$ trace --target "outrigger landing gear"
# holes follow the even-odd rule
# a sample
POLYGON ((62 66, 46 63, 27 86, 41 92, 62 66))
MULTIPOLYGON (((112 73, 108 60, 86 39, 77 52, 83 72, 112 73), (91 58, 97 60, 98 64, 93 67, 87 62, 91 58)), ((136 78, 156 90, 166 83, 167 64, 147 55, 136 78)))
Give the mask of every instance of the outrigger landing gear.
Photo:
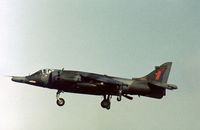
POLYGON ((56 97, 57 101, 56 102, 58 106, 63 106, 65 104, 65 100, 64 99, 59 97, 61 92, 64 92, 60 90, 58 90, 56 94, 56 97))
POLYGON ((101 101, 101 105, 102 107, 107 109, 108 110, 109 110, 111 105, 110 98, 111 100, 111 95, 107 95, 107 98, 106 95, 104 95, 104 98, 102 102, 101 101))

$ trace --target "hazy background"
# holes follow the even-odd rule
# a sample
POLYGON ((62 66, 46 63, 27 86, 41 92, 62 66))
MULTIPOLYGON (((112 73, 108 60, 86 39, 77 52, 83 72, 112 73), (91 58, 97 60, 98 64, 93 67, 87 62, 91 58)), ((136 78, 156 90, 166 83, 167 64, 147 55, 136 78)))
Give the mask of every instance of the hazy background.
POLYGON ((0 0, 0 73, 2 76, 0 78, 0 129, 9 130, 53 130, 58 129, 81 130, 179 130, 199 130, 200 126, 200 102, 200 50, 200 0, 104 0, 0 0), (130 78, 143 76, 153 70, 155 65, 159 65, 167 61, 172 61, 173 65, 169 80, 169 83, 173 83, 178 85, 179 89, 175 91, 168 91, 167 96, 160 100, 135 96, 133 102, 123 98, 122 102, 117 102, 115 97, 112 98, 112 103, 111 110, 108 111, 99 107, 103 97, 66 93, 61 95, 66 99, 66 103, 64 107, 58 107, 56 104, 56 90, 50 90, 12 82, 10 79, 2 75, 27 75, 43 68, 61 68, 99 73, 130 78))

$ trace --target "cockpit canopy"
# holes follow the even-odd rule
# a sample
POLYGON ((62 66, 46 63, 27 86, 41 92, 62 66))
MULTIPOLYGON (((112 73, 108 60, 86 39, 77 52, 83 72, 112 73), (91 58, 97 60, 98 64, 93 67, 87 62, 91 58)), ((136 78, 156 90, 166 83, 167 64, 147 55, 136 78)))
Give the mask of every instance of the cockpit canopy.
POLYGON ((31 76, 37 76, 46 75, 50 74, 53 70, 49 69, 43 69, 41 70, 40 70, 30 75, 31 76))
POLYGON ((44 69, 41 71, 43 72, 41 73, 46 75, 51 73, 53 71, 50 69, 44 69))

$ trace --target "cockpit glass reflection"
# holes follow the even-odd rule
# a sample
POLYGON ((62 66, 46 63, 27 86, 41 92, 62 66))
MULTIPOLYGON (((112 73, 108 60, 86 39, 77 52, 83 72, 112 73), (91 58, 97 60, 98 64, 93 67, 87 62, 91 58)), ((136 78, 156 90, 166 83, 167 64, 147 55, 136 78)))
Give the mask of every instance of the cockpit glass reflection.
POLYGON ((51 73, 53 71, 50 69, 44 69, 41 71, 43 72, 41 73, 46 75, 51 73))
POLYGON ((43 69, 41 70, 40 70, 30 75, 31 76, 36 76, 47 75, 51 73, 53 71, 50 69, 43 69))

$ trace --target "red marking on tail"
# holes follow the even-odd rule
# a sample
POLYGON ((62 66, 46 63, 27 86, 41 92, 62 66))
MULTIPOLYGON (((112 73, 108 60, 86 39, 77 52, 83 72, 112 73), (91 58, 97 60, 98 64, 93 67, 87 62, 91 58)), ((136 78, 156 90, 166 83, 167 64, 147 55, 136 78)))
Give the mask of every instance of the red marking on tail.
POLYGON ((160 68, 159 68, 155 74, 155 80, 160 80, 160 78, 162 74, 165 70, 166 69, 162 67, 160 68))
POLYGON ((156 73, 156 75, 155 80, 159 80, 162 73, 160 70, 156 73))

